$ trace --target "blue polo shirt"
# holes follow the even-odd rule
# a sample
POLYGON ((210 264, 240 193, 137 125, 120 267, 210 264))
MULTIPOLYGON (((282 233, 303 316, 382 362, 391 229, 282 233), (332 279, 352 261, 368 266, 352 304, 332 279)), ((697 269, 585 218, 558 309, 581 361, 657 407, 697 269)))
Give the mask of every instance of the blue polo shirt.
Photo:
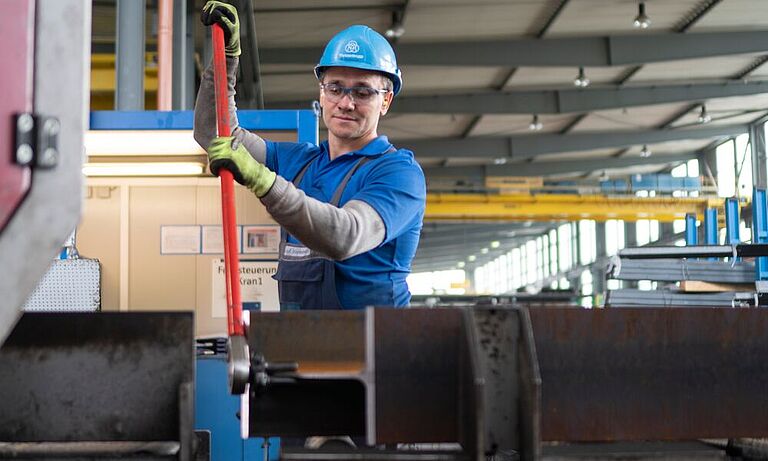
MULTIPOLYGON (((331 161, 327 141, 320 144, 266 141, 267 151, 267 167, 291 182, 307 163, 311 162, 298 187, 307 195, 328 204, 345 175, 364 156, 374 158, 361 167, 350 179, 341 196, 339 208, 352 199, 364 201, 376 210, 384 222, 386 235, 382 244, 367 252, 342 261, 335 261, 337 294, 344 309, 360 309, 369 305, 405 307, 411 298, 406 282, 417 247, 425 209, 426 189, 424 174, 411 151, 401 149, 386 153, 392 147, 386 136, 379 136, 359 151, 347 153, 331 161)), ((291 237, 289 241, 298 242, 291 237)))

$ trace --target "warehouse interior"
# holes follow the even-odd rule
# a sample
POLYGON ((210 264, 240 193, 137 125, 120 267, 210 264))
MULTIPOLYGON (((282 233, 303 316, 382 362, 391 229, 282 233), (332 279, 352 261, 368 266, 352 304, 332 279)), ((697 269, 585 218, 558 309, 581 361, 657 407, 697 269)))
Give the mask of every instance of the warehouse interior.
POLYGON ((320 112, 315 68, 330 37, 350 25, 366 24, 386 38, 396 54, 404 85, 377 128, 396 147, 412 151, 427 180, 424 219, 408 279, 410 308, 296 312, 281 307, 275 275, 283 247, 281 226, 248 188, 235 185, 231 199, 237 214, 231 236, 222 209, 224 182, 210 172, 206 151, 192 138, 195 100, 205 70, 214 59, 213 30, 199 21, 205 0, 8 0, 9 14, 0 16, 0 35, 11 45, 0 54, 9 65, 0 85, 10 89, 0 107, 6 122, 0 136, 0 269, 0 396, 0 459, 390 459, 394 460, 683 459, 765 459, 768 455, 768 318, 762 309, 768 304, 768 1, 756 0, 229 0, 240 16, 240 57, 235 99, 241 127, 271 141, 318 144, 331 136, 320 112))

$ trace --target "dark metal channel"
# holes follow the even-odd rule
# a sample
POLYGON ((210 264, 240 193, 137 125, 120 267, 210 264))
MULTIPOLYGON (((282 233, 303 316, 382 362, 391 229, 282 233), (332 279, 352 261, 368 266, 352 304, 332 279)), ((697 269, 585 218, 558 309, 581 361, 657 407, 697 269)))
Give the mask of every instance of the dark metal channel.
POLYGON ((605 309, 546 308, 530 310, 542 382, 541 425, 542 441, 684 440, 706 438, 765 437, 768 433, 768 312, 763 309, 702 308, 631 309, 605 309))
POLYGON ((340 435, 365 436, 365 384, 361 374, 365 366, 365 316, 363 311, 302 311, 304 312, 251 313, 248 339, 251 353, 261 355, 269 362, 297 363, 297 372, 287 372, 279 375, 294 381, 268 385, 266 389, 251 385, 249 397, 249 435, 253 437, 277 435, 291 437, 301 437, 313 435, 340 435))
POLYGON ((183 423, 182 412, 193 413, 192 400, 180 398, 180 387, 194 381, 193 313, 30 313, 24 314, 0 350, 0 442, 22 442, 179 441, 183 423), (189 408, 180 409, 180 401, 187 401, 189 408))
POLYGON ((461 309, 418 309, 408 310, 376 309, 375 314, 374 336, 375 340, 375 398, 376 442, 381 443, 438 442, 455 442, 466 436, 472 438, 467 432, 473 432, 472 428, 460 424, 475 426, 475 415, 467 411, 468 421, 459 421, 460 397, 472 398, 473 392, 460 394, 460 387, 466 383, 461 372, 472 372, 460 358, 462 347, 466 347, 463 314, 461 309))

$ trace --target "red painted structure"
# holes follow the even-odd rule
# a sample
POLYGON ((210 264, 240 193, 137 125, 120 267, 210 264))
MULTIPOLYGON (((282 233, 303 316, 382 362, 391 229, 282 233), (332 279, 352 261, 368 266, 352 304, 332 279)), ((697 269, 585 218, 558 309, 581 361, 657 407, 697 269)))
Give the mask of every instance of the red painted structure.
POLYGON ((3 90, 0 99, 0 233, 23 199, 31 184, 31 172, 29 167, 20 166, 15 163, 15 114, 33 111, 34 18, 35 0, 20 0, 3 3, 3 13, 0 17, 0 30, 4 30, 4 35, 15 37, 14 45, 0 47, 0 62, 3 62, 3 70, 0 74, 0 86, 3 90))

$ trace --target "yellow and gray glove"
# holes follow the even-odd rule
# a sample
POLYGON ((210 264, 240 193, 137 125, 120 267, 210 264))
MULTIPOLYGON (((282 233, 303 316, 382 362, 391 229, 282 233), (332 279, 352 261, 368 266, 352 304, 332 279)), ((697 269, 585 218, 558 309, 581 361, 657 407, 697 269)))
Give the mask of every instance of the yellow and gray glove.
POLYGON ((233 149, 233 137, 216 137, 207 149, 210 169, 213 174, 217 176, 220 169, 225 168, 232 173, 235 181, 245 186, 260 198, 267 194, 275 182, 276 174, 264 165, 254 159, 242 144, 233 149))
POLYGON ((216 24, 221 24, 225 37, 225 53, 227 56, 236 57, 241 54, 240 41, 239 22, 237 10, 234 6, 221 1, 209 0, 204 6, 201 13, 201 20, 204 25, 209 26, 216 24))

